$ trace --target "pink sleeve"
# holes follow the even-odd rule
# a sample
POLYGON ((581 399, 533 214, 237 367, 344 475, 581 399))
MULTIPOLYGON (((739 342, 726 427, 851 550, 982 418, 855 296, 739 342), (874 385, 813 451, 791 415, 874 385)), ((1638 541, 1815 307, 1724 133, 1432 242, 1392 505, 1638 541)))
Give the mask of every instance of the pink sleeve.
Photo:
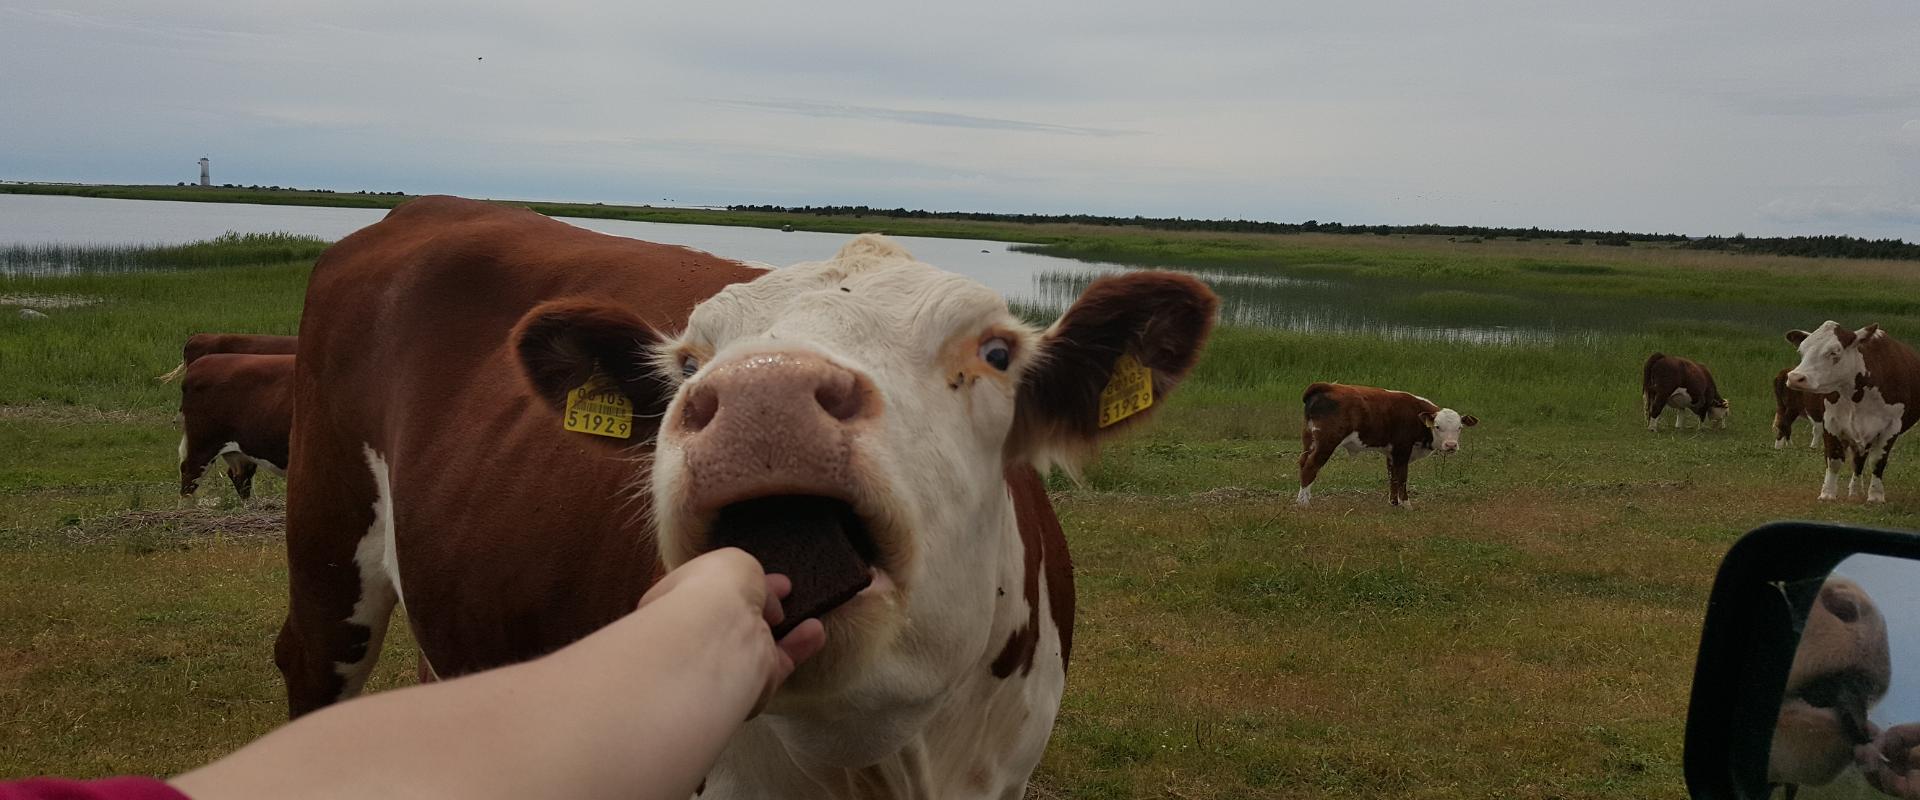
POLYGON ((120 777, 88 781, 40 778, 11 782, 0 782, 0 800, 191 800, 160 780, 143 777, 120 777))

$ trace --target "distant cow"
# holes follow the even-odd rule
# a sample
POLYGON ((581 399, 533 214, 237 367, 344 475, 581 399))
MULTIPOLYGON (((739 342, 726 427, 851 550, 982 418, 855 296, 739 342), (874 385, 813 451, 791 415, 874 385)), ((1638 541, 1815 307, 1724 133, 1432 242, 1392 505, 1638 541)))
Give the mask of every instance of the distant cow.
POLYGON ((1390 503, 1397 506, 1407 503, 1407 471, 1410 463, 1436 450, 1447 454, 1458 450, 1461 429, 1477 425, 1478 420, 1409 393, 1371 387, 1318 382, 1309 386, 1303 396, 1304 411, 1303 452, 1299 461, 1301 487, 1296 499, 1299 505, 1307 505, 1311 498, 1311 485, 1326 462, 1340 447, 1356 454, 1364 449, 1386 451, 1390 481, 1390 503))
POLYGON ((1774 418, 1774 428, 1776 435, 1775 449, 1782 448, 1789 444, 1792 428, 1797 419, 1804 417, 1811 421, 1808 447, 1818 447, 1822 440, 1825 408, 1832 396, 1824 396, 1793 390, 1786 384, 1790 369, 1781 369, 1774 378, 1773 387, 1776 404, 1776 414, 1774 418))
POLYGON ((1871 598, 1855 582, 1836 575, 1825 579, 1806 617, 1800 641, 1792 661, 1772 741, 1768 769, 1770 783, 1790 786, 1822 786, 1832 781, 1854 761, 1855 748, 1875 738, 1868 711, 1888 692, 1891 674, 1887 624, 1871 598))
POLYGON ((1920 421, 1920 355, 1873 324, 1854 332, 1829 319, 1812 333, 1795 329, 1785 336, 1801 352, 1800 364, 1788 373, 1787 386, 1802 392, 1835 395, 1826 407, 1823 423, 1828 467, 1819 499, 1826 500, 1837 498, 1837 482, 1849 450, 1853 458, 1853 475, 1849 482, 1848 497, 1854 496, 1868 456, 1878 452, 1866 502, 1885 502, 1883 475, 1891 450, 1900 435, 1920 421))
POLYGON ((199 358, 186 367, 182 381, 180 466, 182 499, 192 497, 208 464, 218 457, 226 462, 228 476, 241 499, 250 498, 252 480, 260 464, 279 476, 286 472, 293 407, 292 386, 294 355, 214 354, 199 358))
POLYGON ((175 369, 156 378, 163 382, 171 382, 180 378, 188 366, 203 356, 221 353, 252 354, 277 354, 292 355, 297 351, 297 337, 278 335, 209 333, 197 333, 189 336, 182 350, 182 361, 175 369))
POLYGON ((1691 412, 1697 416, 1703 429, 1710 421, 1725 429, 1730 404, 1719 392, 1710 371, 1702 365, 1687 359, 1656 352, 1648 357, 1643 368, 1643 392, 1649 431, 1657 430, 1661 413, 1670 406, 1675 409, 1675 428, 1681 428, 1685 413, 1691 412))

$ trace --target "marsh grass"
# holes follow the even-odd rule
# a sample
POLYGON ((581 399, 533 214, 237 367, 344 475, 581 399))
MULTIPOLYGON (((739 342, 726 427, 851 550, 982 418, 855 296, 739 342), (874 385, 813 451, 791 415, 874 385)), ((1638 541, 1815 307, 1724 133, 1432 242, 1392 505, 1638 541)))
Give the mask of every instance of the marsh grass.
POLYGON ((180 245, 39 245, 17 244, 0 247, 0 276, 31 276, 97 274, 140 271, 192 269, 311 262, 331 243, 317 237, 284 233, 229 233, 213 239, 180 245))
MULTIPOLYGON (((1769 519, 1806 518, 1920 528, 1920 468, 1896 453, 1886 506, 1814 502, 1821 460, 1803 447, 1771 449, 1769 379, 1793 351, 1740 304, 1696 299, 1727 322, 1643 315, 1624 328, 1507 346, 1234 328, 1219 331, 1194 374, 1143 429, 1114 440, 1078 483, 1055 478, 1055 502, 1073 547, 1079 603, 1071 674, 1061 714, 1032 797, 1599 798, 1681 797, 1680 737, 1701 610, 1716 562, 1736 535, 1769 519), (1293 506, 1302 388, 1317 379, 1405 388, 1482 418, 1457 455, 1414 464, 1411 509, 1388 508, 1382 459, 1339 455, 1322 474, 1312 508, 1293 506), (1709 363, 1735 405, 1730 430, 1646 432, 1638 405, 1639 365, 1656 348, 1709 363)), ((260 534, 261 510, 240 507, 222 480, 207 480, 195 509, 175 510, 175 387, 154 384, 193 330, 295 332, 308 268, 290 265, 0 280, 0 292, 98 298, 32 322, 0 316, 0 776, 178 771, 232 749, 282 722, 284 707, 270 649, 285 606, 284 548, 260 534)), ((1643 265, 1614 261, 1621 273, 1524 270, 1490 241, 1476 264, 1434 244, 1427 257, 1456 264, 1455 285, 1413 293, 1403 313, 1527 314, 1497 296, 1594 303, 1588 283, 1615 279, 1643 265), (1504 281, 1509 272, 1566 282, 1517 290, 1504 281)), ((408 685, 415 654, 403 625, 395 625, 374 688, 408 685)), ((1347 255, 1343 280, 1364 268, 1404 269, 1422 251, 1392 243, 1347 255)), ((1749 259, 1739 269, 1674 277, 1683 286, 1773 279, 1778 259, 1749 259)), ((265 479, 259 490, 269 515, 285 484, 265 479)), ((1871 290, 1845 295, 1841 302, 1880 302, 1871 290)))

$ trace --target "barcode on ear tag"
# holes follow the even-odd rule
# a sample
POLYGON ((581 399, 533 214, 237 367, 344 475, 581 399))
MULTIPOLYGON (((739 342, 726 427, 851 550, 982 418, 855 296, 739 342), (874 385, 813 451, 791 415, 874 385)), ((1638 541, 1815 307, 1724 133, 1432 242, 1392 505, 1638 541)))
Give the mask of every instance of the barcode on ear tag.
POLYGON ((1110 380, 1099 396, 1099 412, 1098 423, 1103 429, 1151 407, 1154 401, 1151 370, 1128 353, 1120 357, 1116 363, 1110 380))
POLYGON ((632 431, 633 406, 631 401, 612 380, 596 372, 586 383, 568 392, 564 413, 563 429, 570 431, 621 439, 630 438, 632 431))

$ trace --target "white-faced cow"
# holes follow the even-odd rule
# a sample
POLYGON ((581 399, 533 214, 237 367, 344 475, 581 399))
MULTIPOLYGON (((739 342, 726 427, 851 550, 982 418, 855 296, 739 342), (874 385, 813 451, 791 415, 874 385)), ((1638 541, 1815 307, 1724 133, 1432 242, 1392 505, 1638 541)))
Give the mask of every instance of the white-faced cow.
POLYGON ((1675 409, 1674 428, 1680 428, 1686 414, 1691 413, 1698 417, 1700 427, 1704 428, 1711 422, 1724 429, 1731 404, 1719 392, 1710 371, 1704 366, 1688 359, 1656 352, 1649 356, 1643 367, 1643 394, 1649 431, 1657 430, 1661 414, 1668 407, 1675 409))
POLYGON ((1793 787, 1826 785, 1854 762, 1855 748, 1875 738, 1868 711, 1888 692, 1891 676, 1887 623, 1873 601, 1854 581, 1833 575, 1824 580, 1808 612, 1789 673, 1772 740, 1768 768, 1769 782, 1793 787))
POLYGON ((300 333, 288 533, 291 609, 275 649, 294 715, 357 693, 374 663, 392 606, 403 605, 430 670, 444 678, 526 659, 556 649, 627 613, 662 572, 722 542, 736 542, 794 580, 796 597, 829 574, 859 573, 851 599, 824 615, 828 643, 734 739, 706 783, 705 797, 1019 797, 1046 744, 1064 687, 1074 598, 1066 543, 1034 466, 1075 461, 1107 435, 1135 424, 1191 369, 1211 328, 1218 301, 1199 281, 1175 273, 1133 272, 1097 279, 1050 329, 1033 330, 981 283, 919 263, 886 238, 859 236, 831 260, 766 272, 688 249, 592 233, 522 210, 451 198, 421 198, 336 244, 315 264, 300 333))
POLYGON ((293 390, 294 356, 219 353, 197 358, 187 366, 181 384, 180 422, 183 434, 180 446, 181 498, 191 499, 209 463, 217 457, 225 460, 228 476, 241 500, 250 498, 253 477, 260 465, 283 477, 288 463, 288 444, 293 414, 293 390))
POLYGON ((203 356, 222 353, 275 355, 293 355, 297 350, 297 337, 280 335, 212 333, 197 333, 189 336, 182 349, 182 360, 175 369, 158 377, 158 381, 169 382, 179 379, 190 365, 203 356))
POLYGON ((1774 418, 1775 442, 1776 449, 1787 447, 1790 442, 1792 428, 1798 419, 1804 417, 1810 421, 1808 448, 1818 447, 1822 441, 1825 405, 1833 397, 1792 390, 1786 382, 1791 368, 1779 370, 1773 381, 1773 390, 1776 401, 1776 413, 1774 418))
POLYGON ((1365 450, 1383 451, 1387 454, 1391 505, 1408 504, 1407 481, 1409 463, 1433 452, 1451 453, 1458 450, 1462 429, 1477 425, 1478 418, 1439 406, 1422 397, 1403 392, 1363 386, 1316 382, 1304 392, 1303 452, 1299 460, 1300 486, 1297 503, 1304 506, 1311 501, 1311 486, 1323 466, 1340 448, 1354 454, 1365 450))
POLYGON ((1787 386, 1797 391, 1834 396, 1825 406, 1823 424, 1827 469, 1819 498, 1826 501, 1838 497, 1838 480, 1850 452, 1853 462, 1847 497, 1855 496, 1868 456, 1876 456, 1871 484, 1865 489, 1867 502, 1885 502, 1883 477, 1890 453, 1899 436, 1920 420, 1920 356, 1874 324, 1855 332, 1829 319, 1812 333, 1796 330, 1786 333, 1787 340, 1796 346, 1801 356, 1800 364, 1788 373, 1787 386))

